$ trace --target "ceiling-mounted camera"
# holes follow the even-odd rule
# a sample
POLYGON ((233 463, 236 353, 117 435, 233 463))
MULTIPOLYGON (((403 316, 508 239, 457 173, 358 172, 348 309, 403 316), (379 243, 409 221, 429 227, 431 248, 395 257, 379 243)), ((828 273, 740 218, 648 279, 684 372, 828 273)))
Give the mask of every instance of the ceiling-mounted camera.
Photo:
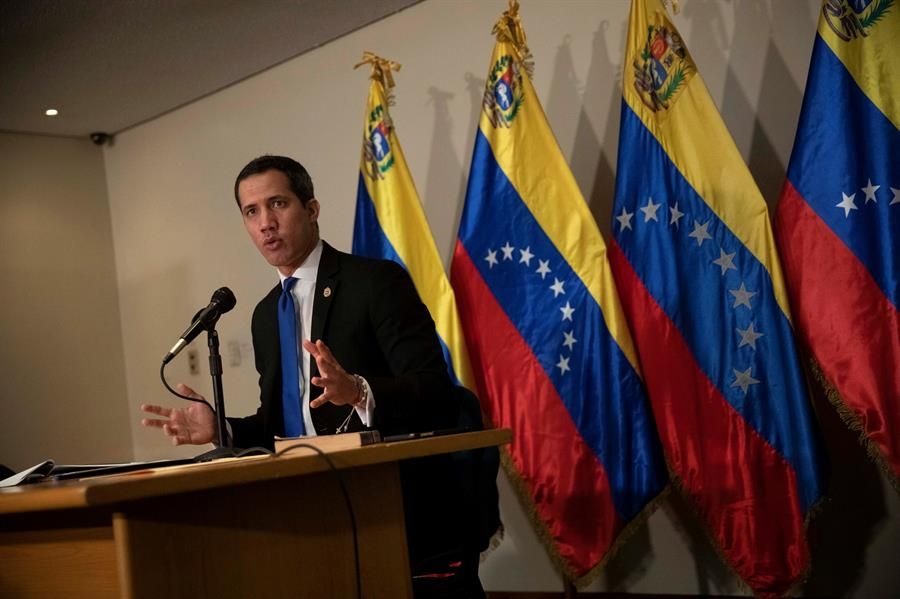
POLYGON ((102 146, 106 144, 110 141, 112 137, 110 134, 103 132, 94 132, 89 135, 91 140, 95 145, 102 146))

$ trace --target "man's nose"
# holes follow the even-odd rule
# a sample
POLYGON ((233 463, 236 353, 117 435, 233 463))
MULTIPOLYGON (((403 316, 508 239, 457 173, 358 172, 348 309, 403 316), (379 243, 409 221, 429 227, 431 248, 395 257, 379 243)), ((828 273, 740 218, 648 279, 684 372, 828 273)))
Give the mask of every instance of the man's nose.
POLYGON ((266 231, 275 228, 276 222, 273 215, 271 211, 267 210, 262 210, 260 214, 259 224, 260 230, 266 231))

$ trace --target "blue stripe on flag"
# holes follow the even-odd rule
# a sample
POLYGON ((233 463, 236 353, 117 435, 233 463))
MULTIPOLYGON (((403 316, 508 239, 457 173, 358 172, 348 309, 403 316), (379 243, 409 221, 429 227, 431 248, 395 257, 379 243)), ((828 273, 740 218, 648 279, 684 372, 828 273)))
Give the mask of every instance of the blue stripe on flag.
POLYGON ((445 361, 448 367, 448 373, 453 383, 459 386, 464 386, 458 378, 453 367, 452 357, 448 347, 443 338, 438 332, 437 335, 445 361))
POLYGON ((363 173, 359 174, 358 189, 352 246, 352 254, 373 258, 393 260, 408 271, 407 267, 384 232, 379 223, 373 200, 369 195, 363 179, 363 173))
POLYGON ((790 324, 777 304, 768 272, 683 178, 662 147, 627 104, 623 101, 613 225, 614 237, 652 296, 681 332, 702 371, 749 424, 795 468, 801 490, 801 503, 805 511, 820 496, 814 456, 808 450, 816 444, 803 380, 795 352, 790 324), (628 230, 621 221, 623 207, 632 214, 628 230), (740 384, 739 372, 748 373, 757 383, 740 384), (653 210, 640 210, 659 203, 654 221, 649 215, 653 210), (675 207, 682 214, 676 225, 671 223, 675 207), (743 303, 743 291, 755 293, 743 303))
MULTIPOLYGON (((359 174, 358 189, 352 248, 352 254, 373 258, 393 260, 409 272, 407 267, 380 226, 374 204, 365 185, 362 172, 359 174)), ((451 380, 458 385, 462 385, 455 372, 449 349, 444 339, 438 333, 438 337, 451 380)))
POLYGON ((579 432, 604 465, 612 489, 614 505, 620 517, 627 520, 636 515, 644 505, 648 495, 656 493, 665 483, 665 471, 650 471, 653 464, 663 464, 652 417, 640 380, 606 327, 600 307, 536 221, 496 161, 486 137, 478 131, 459 237, 478 271, 552 382, 579 432), (575 342, 566 346, 567 336, 575 342))
POLYGON ((900 132, 862 91, 830 48, 817 34, 798 131, 787 175, 800 194, 866 267, 894 307, 900 306, 900 203, 890 204, 896 197, 891 188, 900 190, 900 132), (844 195, 853 196, 856 209, 848 213, 836 204, 844 202, 844 195), (873 193, 877 202, 866 201, 864 189, 870 182, 881 187, 873 193))

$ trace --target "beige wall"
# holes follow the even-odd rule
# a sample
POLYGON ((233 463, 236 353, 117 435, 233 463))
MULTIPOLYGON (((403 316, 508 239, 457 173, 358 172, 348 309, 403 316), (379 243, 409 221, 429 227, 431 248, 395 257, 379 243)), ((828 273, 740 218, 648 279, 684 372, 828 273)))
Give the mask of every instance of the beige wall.
POLYGON ((59 463, 86 463, 131 459, 132 448, 125 391, 122 342, 109 213, 102 152, 89 141, 0 133, 0 352, 0 463, 17 470, 51 457, 59 463))
MULTIPOLYGON (((322 207, 322 235, 341 250, 350 248, 367 73, 351 69, 366 49, 403 63, 392 113, 442 255, 448 260, 458 222, 491 47, 491 26, 507 4, 505 0, 429 0, 121 135, 105 154, 120 300, 129 410, 134 414, 143 400, 170 401, 158 382, 158 362, 197 308, 205 305, 214 289, 225 284, 234 290, 239 305, 219 322, 226 365, 225 392, 230 414, 248 414, 257 404, 256 376, 249 351, 249 321, 253 305, 277 279, 246 238, 230 193, 234 175, 250 158, 266 152, 292 154, 313 173, 322 207)), ((719 1, 684 0, 682 14, 674 17, 739 148, 768 199, 773 200, 781 187, 797 121, 819 4, 818 0, 719 1)), ((628 5, 625 0, 522 0, 522 17, 536 62, 536 90, 578 181, 604 231, 608 230, 615 166, 622 60, 628 5)), ((883 562, 898 553, 900 504, 839 427, 835 428, 842 444, 836 491, 868 485, 865 497, 837 496, 840 518, 823 514, 810 593, 879 597, 887 589, 900 590, 897 569, 883 562), (840 533, 847 522, 855 533, 840 533)), ((682 503, 667 500, 591 588, 663 593, 744 593, 713 553, 682 503)), ((502 504, 508 537, 483 565, 482 576, 488 589, 553 591, 562 586, 504 479, 502 504)), ((155 431, 133 430, 135 455, 146 458, 196 453, 193 449, 172 450, 155 431)), ((197 343, 203 367, 200 375, 187 375, 185 359, 176 360, 169 369, 172 381, 184 380, 209 395, 204 344, 197 343)))

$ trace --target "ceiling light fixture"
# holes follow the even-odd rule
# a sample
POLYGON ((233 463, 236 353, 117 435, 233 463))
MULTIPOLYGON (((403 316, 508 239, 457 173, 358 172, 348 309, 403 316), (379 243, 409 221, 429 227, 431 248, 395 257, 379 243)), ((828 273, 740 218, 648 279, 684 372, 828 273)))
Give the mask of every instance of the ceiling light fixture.
POLYGON ((48 116, 54 116, 58 115, 58 110, 56 109, 50 108, 45 111, 45 115, 48 116))

